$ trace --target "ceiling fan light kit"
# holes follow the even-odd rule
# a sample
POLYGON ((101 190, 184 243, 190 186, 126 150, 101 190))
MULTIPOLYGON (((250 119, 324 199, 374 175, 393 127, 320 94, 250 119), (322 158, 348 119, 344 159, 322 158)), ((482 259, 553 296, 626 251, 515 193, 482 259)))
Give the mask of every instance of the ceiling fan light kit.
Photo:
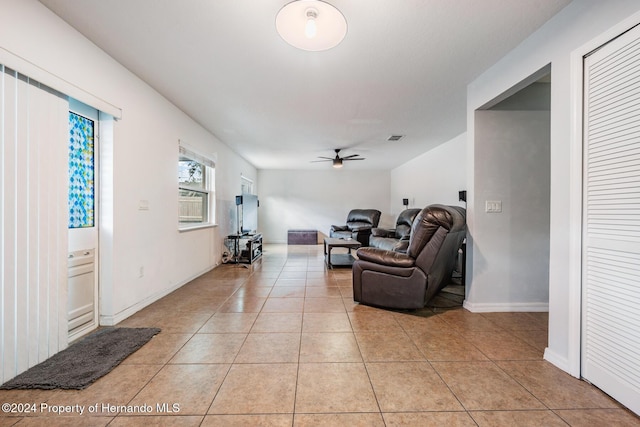
POLYGON ((276 17, 276 28, 279 35, 288 43, 297 48, 308 51, 322 51, 330 49, 338 45, 345 37, 347 30, 347 23, 345 18, 339 10, 330 4, 320 0, 296 0, 282 7, 276 17))
POLYGON ((343 167, 343 161, 360 160, 365 160, 365 158, 359 157, 359 154, 354 154, 344 157, 340 157, 339 153, 342 149, 334 149, 336 156, 333 158, 321 156, 317 157, 323 160, 316 160, 311 162, 313 163, 318 162, 331 161, 333 168, 337 169, 343 167))

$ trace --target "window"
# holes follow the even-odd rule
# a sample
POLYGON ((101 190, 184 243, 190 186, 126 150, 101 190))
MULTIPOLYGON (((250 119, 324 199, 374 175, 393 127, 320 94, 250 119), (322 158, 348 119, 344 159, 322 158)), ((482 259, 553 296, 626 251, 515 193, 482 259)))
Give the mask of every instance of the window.
POLYGON ((179 149, 178 168, 178 215, 180 228, 188 228, 199 225, 214 224, 214 194, 214 170, 215 166, 214 162, 180 145, 179 149))
POLYGON ((68 199, 69 221, 68 228, 78 228, 93 227, 95 223, 94 214, 95 209, 94 180, 95 169, 94 164, 94 121, 69 111, 69 190, 68 199))
POLYGON ((253 191, 253 180, 250 179, 241 175, 241 194, 254 194, 253 191))

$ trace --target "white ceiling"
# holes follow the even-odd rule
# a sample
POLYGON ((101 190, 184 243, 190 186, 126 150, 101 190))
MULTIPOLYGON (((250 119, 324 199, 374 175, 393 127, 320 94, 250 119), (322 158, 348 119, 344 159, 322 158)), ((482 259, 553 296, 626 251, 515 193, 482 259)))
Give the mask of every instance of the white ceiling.
POLYGON ((334 156, 333 148, 343 148, 341 155, 362 154, 366 161, 345 163, 345 169, 391 169, 466 131, 466 86, 571 1, 559 0, 327 0, 341 11, 349 24, 346 38, 336 48, 322 52, 309 52, 296 49, 283 41, 275 31, 275 15, 288 0, 40 0, 41 2, 219 138, 259 169, 330 169, 331 163, 310 163, 319 156, 334 156), (397 143, 385 141, 392 134, 407 135, 397 143))

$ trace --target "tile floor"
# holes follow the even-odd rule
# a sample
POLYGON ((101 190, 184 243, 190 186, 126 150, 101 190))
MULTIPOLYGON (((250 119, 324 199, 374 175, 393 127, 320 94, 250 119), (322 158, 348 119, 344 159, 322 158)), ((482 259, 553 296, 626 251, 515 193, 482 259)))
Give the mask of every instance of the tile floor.
POLYGON ((546 342, 547 315, 543 313, 505 313, 473 314, 461 308, 434 308, 421 313, 400 313, 358 305, 352 301, 351 271, 347 269, 325 270, 321 246, 266 245, 263 259, 253 266, 223 265, 132 316, 120 325, 129 327, 156 326, 163 331, 106 376, 83 391, 46 390, 0 391, 0 402, 47 404, 47 410, 26 416, 0 415, 0 426, 127 426, 131 425, 162 426, 601 426, 639 426, 640 420, 593 386, 569 376, 541 359, 546 342), (65 406, 70 410, 84 407, 83 415, 51 412, 65 406), (140 411, 135 413, 118 412, 119 406, 140 411))

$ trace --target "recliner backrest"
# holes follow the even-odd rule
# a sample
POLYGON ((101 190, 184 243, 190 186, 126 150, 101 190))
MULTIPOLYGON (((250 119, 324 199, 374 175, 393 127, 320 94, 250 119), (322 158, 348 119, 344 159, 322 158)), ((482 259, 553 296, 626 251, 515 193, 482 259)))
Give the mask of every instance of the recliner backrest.
POLYGON ((377 227, 380 219, 381 213, 379 210, 371 209, 354 209, 349 212, 347 219, 347 225, 352 226, 357 225, 355 226, 369 225, 372 227, 377 227))
POLYGON ((415 218, 422 209, 406 209, 399 214, 396 220, 395 233, 395 238, 400 239, 410 236, 412 225, 415 218))
POLYGON ((413 258, 417 258, 425 246, 437 231, 442 227, 449 230, 453 224, 453 218, 450 212, 442 205, 431 205, 422 209, 414 219, 411 230, 411 235, 407 251, 407 255, 413 258))

